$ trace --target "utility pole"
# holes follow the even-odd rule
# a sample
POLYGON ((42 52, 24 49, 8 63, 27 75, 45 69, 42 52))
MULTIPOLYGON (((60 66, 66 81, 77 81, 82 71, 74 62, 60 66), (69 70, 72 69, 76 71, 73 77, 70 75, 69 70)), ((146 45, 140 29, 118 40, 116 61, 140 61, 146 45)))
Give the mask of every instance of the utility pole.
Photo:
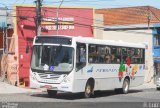
POLYGON ((56 24, 57 35, 58 35, 58 31, 59 27, 58 29, 59 23, 59 18, 58 20, 59 14, 59 10, 61 6, 62 5, 64 0, 61 0, 59 7, 57 7, 56 15, 57 19, 56 24))
POLYGON ((41 7, 42 5, 41 0, 37 0, 35 1, 36 5, 36 20, 35 18, 36 26, 36 36, 37 36, 41 35, 41 7))
POLYGON ((148 22, 148 29, 150 29, 150 25, 151 17, 150 9, 149 6, 147 12, 148 10, 148 18, 147 16, 148 22))

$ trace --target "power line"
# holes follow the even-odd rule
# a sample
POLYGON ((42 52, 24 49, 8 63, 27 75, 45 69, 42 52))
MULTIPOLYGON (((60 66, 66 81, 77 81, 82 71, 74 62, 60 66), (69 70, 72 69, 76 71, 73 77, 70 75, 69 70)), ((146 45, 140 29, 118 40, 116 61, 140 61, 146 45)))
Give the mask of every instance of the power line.
MULTIPOLYGON (((77 15, 73 14, 75 15, 62 12, 59 12, 59 14, 61 14, 71 16, 84 19, 89 20, 93 20, 101 22, 104 22, 102 20, 98 20, 85 17, 84 17, 77 15)), ((56 13, 53 11, 42 9, 46 11, 44 12, 48 11, 46 12, 56 13)))
MULTIPOLYGON (((62 13, 63 14, 72 16, 81 18, 91 20, 99 21, 100 22, 104 22, 101 20, 91 19, 86 17, 82 17, 77 15, 70 14, 62 12, 60 14, 62 13)), ((136 18, 136 16, 134 16, 138 14, 133 14, 134 15, 129 15, 136 18)), ((44 10, 49 12, 53 12, 55 11, 44 10)), ((125 12, 122 12, 120 13, 126 15, 125 12)), ((128 14, 128 13, 127 12, 127 14, 128 14)))
MULTIPOLYGON (((102 30, 107 29, 105 27, 97 26, 93 26, 89 25, 76 22, 73 24, 75 24, 81 27, 89 28, 93 27, 95 29, 102 30)), ((149 34, 149 35, 152 33, 140 32, 135 31, 121 30, 116 30, 116 32, 122 32, 135 33, 140 34, 138 33, 145 34, 149 34)), ((11 17, 17 17, 21 18, 22 16, 8 16, 11 17)), ((33 19, 36 17, 32 17, 26 16, 25 17, 29 18, 33 18, 33 19)), ((33 22, 35 21, 30 21, 32 20, 27 19, 28 21, 33 22)), ((0 15, 1 16, 6 16, 4 15, 0 15)), ((109 27, 108 30, 110 30, 109 27)), ((24 17, 25 16, 23 16, 23 17, 24 17)))
MULTIPOLYGON (((93 19, 89 18, 76 15, 65 13, 62 12, 58 14, 60 14, 68 15, 69 16, 73 16, 79 18, 86 19, 87 20, 91 20, 95 21, 95 24, 101 24, 96 22, 100 22, 103 23, 105 22, 101 20, 93 19)), ((28 10, 17 10, 19 11, 23 11, 32 12, 30 11, 34 12, 36 11, 28 10)), ((133 17, 137 18, 136 15, 137 14, 133 15, 131 15, 127 17, 132 17, 133 18, 133 17)), ((54 11, 45 10, 45 11, 55 13, 54 11)), ((115 22, 123 23, 123 19, 121 21, 117 21, 115 22)), ((125 15, 127 13, 124 12, 122 12, 120 13, 125 15)), ((127 21, 129 21, 134 20, 132 19, 127 19, 127 21)), ((13 9, 9 9, 7 10, 11 10, 13 9)), ((126 24, 122 24, 120 25, 124 25, 126 24)), ((15 9, 14 11, 16 11, 15 9)), ((43 8, 43 10, 44 10, 44 9, 43 8)), ((135 27, 135 26, 134 25, 134 27, 135 27)))
MULTIPOLYGON (((71 14, 67 14, 67 15, 69 15, 69 16, 74 16, 79 18, 87 19, 87 20, 96 20, 97 21, 96 19, 90 19, 91 18, 81 17, 76 15, 76 16, 71 14)), ((127 25, 131 27, 136 27, 136 26, 127 25)), ((101 20, 97 20, 104 23, 104 21, 101 20)), ((22 10, 22 11, 29 11, 29 10, 22 10)), ((122 21, 118 21, 123 23, 123 18, 122 21)), ((53 13, 54 11, 49 11, 53 13)), ((66 14, 66 13, 62 13, 62 14, 66 14)), ((121 25, 125 25, 125 24, 121 24, 121 25)), ((18 10, 18 11, 21 11, 21 10, 18 10)), ((34 10, 33 12, 35 12, 34 10)), ((48 10, 45 10, 48 11, 48 10)), ((60 13, 61 14, 61 13, 60 13)))
MULTIPOLYGON (((89 28, 93 27, 94 29, 103 30, 103 32, 105 28, 106 29, 105 27, 97 26, 93 26, 89 25, 76 22, 74 22, 74 24, 79 26, 82 27, 89 28)), ((152 33, 141 32, 137 31, 132 31, 128 30, 130 31, 126 30, 114 30, 116 32, 125 32, 130 33, 141 34, 152 35, 152 33)), ((114 31, 111 29, 107 28, 109 29, 107 30, 111 30, 114 31)), ((49 17, 49 19, 50 19, 50 18, 49 17)))
MULTIPOLYGON (((133 18, 134 17, 136 19, 136 18, 139 18, 137 17, 138 16, 138 14, 141 14, 142 16, 148 13, 146 13, 146 10, 143 11, 143 13, 141 11, 138 14, 134 14, 132 13, 132 15, 130 15, 128 17, 132 17, 133 18), (141 13, 140 13, 141 12, 141 13)), ((94 19, 85 18, 85 19, 92 20, 96 21, 96 24, 98 20, 94 19)), ((129 13, 121 12, 122 16, 123 14, 125 15, 129 13)), ((76 17, 82 18, 81 16, 76 16, 74 15, 76 17)), ((127 19, 129 21, 133 20, 133 19, 127 19)), ((123 19, 121 21, 118 21, 118 22, 122 22, 123 23, 123 19)), ((61 13, 66 14, 67 14, 62 12, 60 13, 61 14, 61 13)), ((73 16, 72 14, 68 14, 68 15, 72 15, 73 16)), ((25 10, 22 10, 22 11, 25 11, 25 10)), ((103 21, 100 21, 100 22, 103 22, 103 21)), ((28 10, 26 10, 27 12, 28 10)), ((135 9, 136 10, 136 9, 135 9)), ((47 11, 48 11, 48 10, 47 11)), ((52 12, 53 12, 53 11, 52 12)), ((84 18, 84 17, 83 18, 84 18)))
POLYGON ((17 17, 22 19, 31 18, 36 18, 34 17, 26 16, 22 16, 10 15, 0 15, 0 17, 5 17, 3 16, 8 17, 17 17))
POLYGON ((160 21, 160 19, 150 8, 149 10, 156 18, 157 19, 160 21))
MULTIPOLYGON (((72 16, 85 19, 92 20, 100 22, 105 22, 101 20, 91 19, 86 17, 82 17, 77 15, 70 14, 62 12, 59 14, 63 14, 72 16)), ((136 17, 137 14, 133 14, 128 17, 131 17, 134 18, 132 17, 137 18, 137 15, 136 17)), ((32 11, 30 10, 17 10, 20 11, 32 11)), ((126 15, 128 13, 122 12, 120 13, 126 15)), ((45 11, 52 12, 53 14, 54 11, 45 10, 45 11)), ((7 9, 10 10, 14 10, 12 9, 7 9)), ((35 12, 34 10, 33 12, 35 12)), ((128 20, 130 20, 129 18, 128 20)), ((43 8, 43 10, 44 10, 44 9, 43 8)), ((15 11, 16 11, 16 10, 15 9, 15 11)), ((142 14, 143 16, 143 13, 142 14)), ((123 19, 122 18, 122 20, 123 20, 123 19)))
MULTIPOLYGON (((100 28, 104 28, 105 27, 98 26, 94 26, 90 25, 77 22, 74 22, 74 24, 77 24, 87 26, 100 28)), ((43 18, 51 19, 52 20, 52 18, 44 17, 43 18)), ((53 22, 53 21, 49 21, 52 22, 53 22)), ((60 19, 59 21, 61 21, 60 19)), ((68 20, 68 22, 69 22, 69 21, 68 20)))
MULTIPOLYGON (((87 25, 79 23, 78 24, 82 26, 82 25, 86 27, 86 26, 90 26, 91 25, 87 25)), ((100 27, 98 28, 103 28, 101 27, 97 26, 97 28, 100 27)), ((89 19, 88 17, 88 20, 92 20, 94 19, 89 19)), ((17 17, 16 15, 15 17, 17 17)), ((77 17, 79 17, 78 15, 77 17)), ((53 12, 53 11, 52 10, 52 12, 53 12)), ((63 12, 63 14, 64 14, 64 13, 63 12)), ((14 16, 13 15, 13 17, 14 17, 14 16)), ((19 17, 20 17, 20 16, 19 15, 19 17)), ((32 16, 32 18, 33 18, 33 17, 32 16)), ((35 18, 35 17, 34 16, 34 18, 35 18)), ((135 27, 136 27, 136 26, 135 25, 135 27)))
MULTIPOLYGON (((69 15, 67 16, 72 16, 84 19, 97 21, 98 22, 104 23, 104 21, 100 20, 93 19, 85 17, 75 15, 61 12, 62 13, 58 13, 60 14, 69 15)), ((137 28, 137 26, 129 25, 128 26, 137 28)), ((123 20, 122 18, 122 21, 118 21, 119 23, 123 23, 124 18, 123 20)), ((46 11, 54 13, 54 11, 44 10, 46 11)), ((123 25, 127 25, 125 24, 120 24, 123 25)), ((97 22, 97 24, 98 24, 98 23, 97 22)))
MULTIPOLYGON (((63 14, 76 17, 85 19, 89 20, 93 20, 97 22, 94 23, 100 22, 104 22, 103 23, 105 22, 101 20, 92 19, 88 18, 75 15, 71 14, 67 14, 62 12, 59 14, 63 14)), ((139 12, 141 13, 136 14, 131 13, 134 15, 130 15, 127 17, 133 17, 131 18, 135 17, 133 18, 139 18, 137 17, 138 15, 139 14, 143 15, 142 16, 146 14, 147 14, 146 11, 145 9, 142 14, 142 11, 139 12)), ((124 14, 125 15, 129 13, 121 12, 122 16, 124 14)), ((123 19, 120 20, 122 21, 117 21, 115 22, 123 23, 123 19)), ((128 21, 132 21, 134 19, 127 19, 128 21)), ((30 11, 28 10, 17 10, 20 11, 30 11)), ((54 11, 44 10, 48 12, 49 11, 50 12, 54 12, 54 11)), ((122 24, 120 25, 124 25, 126 24, 122 24)), ((33 12, 35 12, 34 10, 33 12)), ((9 9, 8 8, 8 10, 9 10, 9 9)), ((115 23, 114 22, 114 24, 115 24, 115 23)), ((134 27, 135 27, 135 26, 134 25, 134 27)))
POLYGON ((26 0, 23 0, 22 4, 25 3, 26 0))
MULTIPOLYGON (((101 4, 105 4, 102 2, 107 2, 105 1, 112 2, 117 0, 96 0, 92 1, 94 0, 90 1, 86 1, 72 0, 67 0, 69 1, 64 1, 64 4, 67 3, 71 6, 71 5, 74 6, 74 4, 79 4, 77 5, 82 4, 84 4, 86 6, 88 3, 88 6, 95 5, 93 7, 97 6, 97 4, 100 8, 100 6, 104 7, 105 6, 101 4)), ((121 7, 125 7, 134 6, 132 5, 123 5, 113 4, 113 3, 108 7, 118 7, 116 6, 121 7)), ((53 2, 55 1, 51 2, 47 2, 49 1, 43 3, 45 4, 49 4, 50 6, 51 3, 58 4, 61 2, 57 1, 53 2)), ((105 7, 107 7, 106 5, 105 7)))
MULTIPOLYGON (((15 4, 20 0, 16 0, 16 1, 10 4, 6 3, 8 4, 2 3, 0 3, 1 4, 3 4, 8 7, 9 5, 11 7, 15 4)), ((23 2, 19 3, 21 4, 25 3, 26 0, 22 0, 24 1, 21 0, 23 2)))
POLYGON ((19 0, 16 0, 13 4, 17 3, 19 0))
MULTIPOLYGON (((86 0, 65 0, 64 2, 68 3, 73 2, 71 3, 78 2, 84 2, 84 3, 88 2, 92 3, 93 2, 99 2, 103 1, 101 2, 112 1, 117 1, 115 0, 94 0, 90 1, 86 0)), ((54 2, 55 1, 51 2, 43 2, 46 3, 60 3, 62 1, 58 1, 54 2)))

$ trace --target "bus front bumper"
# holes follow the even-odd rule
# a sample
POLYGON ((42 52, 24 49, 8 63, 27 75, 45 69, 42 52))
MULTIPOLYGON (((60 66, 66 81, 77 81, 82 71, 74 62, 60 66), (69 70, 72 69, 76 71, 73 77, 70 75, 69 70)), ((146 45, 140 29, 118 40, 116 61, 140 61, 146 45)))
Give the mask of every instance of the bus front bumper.
POLYGON ((59 91, 72 92, 72 87, 70 83, 62 83, 64 82, 57 84, 56 84, 42 83, 34 80, 30 80, 30 88, 38 88, 42 89, 40 88, 44 89, 48 90, 46 89, 50 90, 59 91))
POLYGON ((34 80, 30 80, 30 88, 47 88, 45 89, 54 88, 58 88, 58 85, 60 84, 52 84, 39 82, 34 80))

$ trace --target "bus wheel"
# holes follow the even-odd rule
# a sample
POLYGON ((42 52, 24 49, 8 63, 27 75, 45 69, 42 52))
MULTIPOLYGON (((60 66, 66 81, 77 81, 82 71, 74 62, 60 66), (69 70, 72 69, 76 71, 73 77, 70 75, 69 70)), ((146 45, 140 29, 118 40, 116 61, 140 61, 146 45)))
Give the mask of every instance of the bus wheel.
POLYGON ((90 98, 94 93, 94 89, 93 84, 92 84, 89 82, 87 82, 85 89, 85 93, 84 94, 85 98, 90 98))
POLYGON ((56 97, 57 95, 57 91, 51 90, 47 90, 48 96, 51 97, 56 97))
POLYGON ((121 90, 123 94, 127 94, 129 90, 129 81, 126 77, 123 82, 122 90, 121 90))
POLYGON ((155 88, 158 90, 160 90, 160 87, 155 88))

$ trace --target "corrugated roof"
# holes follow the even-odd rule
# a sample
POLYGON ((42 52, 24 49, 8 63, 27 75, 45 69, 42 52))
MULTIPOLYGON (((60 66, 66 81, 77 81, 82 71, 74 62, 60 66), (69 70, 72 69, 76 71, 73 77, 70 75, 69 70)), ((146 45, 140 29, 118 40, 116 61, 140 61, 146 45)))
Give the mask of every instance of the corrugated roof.
POLYGON ((118 25, 124 25, 141 24, 148 24, 149 18, 150 20, 150 24, 160 23, 160 9, 155 8, 150 6, 140 6, 136 7, 132 7, 118 8, 101 9, 96 9, 96 14, 103 14, 104 16, 104 25, 109 25, 113 26, 118 25))

